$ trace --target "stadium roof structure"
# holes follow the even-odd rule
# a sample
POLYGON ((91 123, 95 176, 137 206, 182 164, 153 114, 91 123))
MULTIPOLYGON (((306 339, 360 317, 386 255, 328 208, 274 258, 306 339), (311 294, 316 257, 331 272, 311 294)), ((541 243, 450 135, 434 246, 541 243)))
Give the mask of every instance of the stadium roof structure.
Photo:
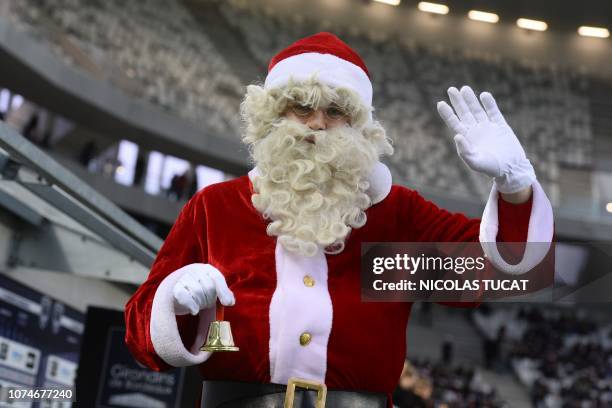
MULTIPOLYGON (((494 12, 500 16, 500 21, 513 21, 521 17, 544 19, 554 27, 561 29, 575 31, 577 27, 584 24, 609 26, 612 21, 612 3, 606 0, 561 1, 555 0, 517 0, 513 1, 501 0, 432 0, 432 2, 446 4, 450 9, 450 13, 457 14, 466 14, 470 10, 478 10, 494 12)), ((405 7, 416 7, 416 2, 403 1, 399 5, 405 7)))

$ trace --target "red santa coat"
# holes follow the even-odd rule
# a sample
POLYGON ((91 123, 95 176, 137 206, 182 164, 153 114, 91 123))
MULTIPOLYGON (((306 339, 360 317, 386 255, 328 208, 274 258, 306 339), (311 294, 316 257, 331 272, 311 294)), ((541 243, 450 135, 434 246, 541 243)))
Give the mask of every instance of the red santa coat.
POLYGON ((147 279, 127 303, 125 310, 127 328, 126 343, 136 359, 154 370, 198 364, 204 379, 285 383, 290 376, 325 381, 329 388, 391 393, 395 387, 406 355, 406 328, 411 308, 411 303, 362 303, 360 295, 360 250, 362 242, 431 242, 476 241, 491 238, 506 242, 549 241, 552 236, 552 208, 539 184, 533 184, 533 198, 521 206, 505 203, 493 188, 483 222, 443 210, 406 187, 391 184, 389 172, 385 167, 371 184, 373 204, 367 211, 367 224, 351 232, 342 253, 334 255, 319 254, 312 258, 291 254, 266 233, 266 221, 251 203, 252 185, 248 176, 209 186, 198 193, 186 204, 161 249, 147 279), (172 288, 183 272, 179 268, 192 263, 209 263, 221 271, 236 298, 235 306, 225 308, 225 319, 230 321, 239 352, 210 354, 199 350, 205 339, 209 322, 215 318, 215 310, 202 310, 198 316, 174 316, 172 288), (298 338, 306 331, 313 336, 309 344, 302 346, 298 338), (304 284, 306 274, 315 280, 313 287, 304 284))

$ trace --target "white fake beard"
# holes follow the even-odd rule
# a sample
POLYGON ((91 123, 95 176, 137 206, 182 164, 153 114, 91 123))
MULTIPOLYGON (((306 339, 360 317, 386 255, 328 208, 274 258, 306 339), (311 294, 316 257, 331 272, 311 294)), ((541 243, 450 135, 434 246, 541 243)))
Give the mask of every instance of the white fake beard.
POLYGON ((314 256, 321 247, 327 253, 340 253, 344 248, 344 242, 351 229, 363 226, 366 222, 365 210, 370 206, 371 200, 365 191, 370 187, 367 178, 378 159, 378 150, 375 145, 364 137, 361 131, 345 126, 323 131, 313 131, 306 126, 288 119, 283 119, 277 122, 267 136, 252 145, 252 154, 260 174, 253 182, 255 193, 252 197, 252 204, 271 222, 266 229, 269 236, 277 236, 278 241, 289 251, 307 256, 314 256), (314 135, 314 145, 304 139, 314 135))

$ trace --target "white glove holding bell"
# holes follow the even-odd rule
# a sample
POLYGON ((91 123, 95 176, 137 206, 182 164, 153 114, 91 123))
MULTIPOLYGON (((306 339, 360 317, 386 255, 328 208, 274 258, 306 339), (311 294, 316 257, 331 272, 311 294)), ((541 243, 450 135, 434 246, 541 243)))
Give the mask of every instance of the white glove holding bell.
POLYGON ((175 284, 173 290, 175 313, 177 315, 183 315, 189 313, 196 316, 200 310, 213 307, 218 297, 221 304, 225 306, 232 306, 236 303, 234 295, 228 287, 224 277, 218 269, 209 264, 198 263, 194 263, 179 269, 174 272, 185 271, 175 284))
POLYGON ((454 138, 458 154, 465 163, 472 169, 494 178, 497 189, 503 193, 515 193, 533 184, 536 179, 533 167, 527 158, 521 144, 501 113, 492 95, 486 91, 480 94, 480 103, 470 86, 463 86, 460 91, 454 87, 448 88, 448 94, 454 110, 444 101, 438 103, 437 108, 441 117, 449 128, 456 134, 454 138))

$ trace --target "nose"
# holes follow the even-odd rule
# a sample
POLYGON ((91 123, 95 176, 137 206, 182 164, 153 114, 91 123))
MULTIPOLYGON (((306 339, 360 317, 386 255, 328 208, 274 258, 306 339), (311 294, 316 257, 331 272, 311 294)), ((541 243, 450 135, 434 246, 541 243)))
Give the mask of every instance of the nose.
POLYGON ((322 110, 318 109, 308 118, 307 125, 311 130, 325 130, 327 126, 326 119, 324 114, 322 110))

